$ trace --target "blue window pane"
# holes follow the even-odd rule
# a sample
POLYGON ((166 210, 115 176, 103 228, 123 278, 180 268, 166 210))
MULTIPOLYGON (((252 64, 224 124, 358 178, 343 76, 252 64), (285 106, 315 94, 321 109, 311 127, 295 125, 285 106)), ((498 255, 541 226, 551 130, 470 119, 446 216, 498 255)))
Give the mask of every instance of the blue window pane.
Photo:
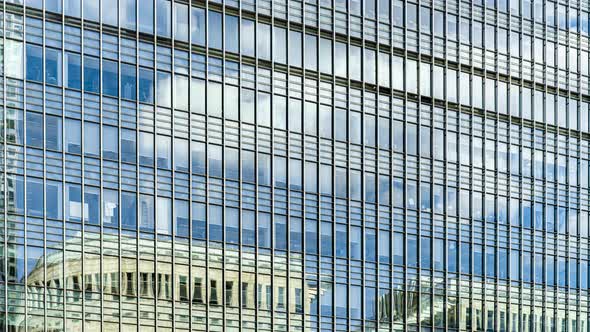
POLYGON ((46 130, 45 144, 46 148, 51 150, 62 151, 62 118, 55 116, 46 116, 45 128, 46 130))
POLYGON ((136 100, 136 91, 137 87, 136 82, 136 67, 131 65, 125 64, 121 64, 121 97, 125 99, 136 100))
POLYGON ((136 210, 137 206, 136 194, 128 192, 122 192, 121 197, 121 224, 122 228, 126 229, 130 229, 132 230, 136 228, 137 216, 136 210))
POLYGON ((121 161, 125 162, 134 163, 136 162, 136 135, 135 131, 127 129, 121 129, 121 161))
POLYGON ((67 118, 65 125, 65 136, 66 152, 70 153, 81 154, 81 121, 71 119, 67 118))
POLYGON ((375 230, 366 228, 365 231, 365 260, 371 262, 375 262, 377 257, 377 249, 376 242, 377 240, 375 230))
POLYGON ((209 208, 208 224, 209 240, 212 241, 222 241, 223 237, 223 208, 219 206, 214 205, 210 205, 209 208))
POLYGON ((81 56, 77 54, 71 53, 66 53, 65 56, 65 75, 64 73, 65 79, 66 87, 73 89, 81 89, 81 56))
POLYGON ((43 206, 44 202, 44 198, 43 179, 31 177, 28 177, 26 183, 26 192, 27 214, 28 216, 43 217, 44 212, 44 208, 43 206))
POLYGON ((226 51, 237 53, 239 52, 239 18, 235 16, 229 15, 225 15, 225 41, 226 51))
POLYGON ((80 0, 65 0, 64 9, 65 7, 65 14, 69 16, 78 17, 80 17, 81 9, 80 0))
POLYGON ((26 60, 27 75, 26 76, 27 80, 37 81, 42 82, 43 80, 43 51, 41 47, 36 46, 28 44, 26 50, 27 57, 26 60))
POLYGON ((139 223, 140 231, 153 232, 155 223, 154 208, 154 197, 149 195, 142 194, 140 195, 139 210, 139 218, 140 216, 139 223))
POLYGON ((208 20, 208 43, 209 47, 218 49, 222 49, 223 43, 223 33, 222 18, 222 14, 218 12, 214 11, 209 11, 208 20))
POLYGON ((82 191, 79 185, 70 184, 66 184, 65 201, 66 199, 66 210, 65 212, 66 216, 66 220, 71 221, 75 221, 80 222, 82 214, 82 204, 81 206, 82 198, 82 191))
POLYGON ((119 145, 118 136, 118 128, 110 126, 103 126, 103 144, 102 157, 105 159, 118 160, 118 149, 119 145))
POLYGON ((206 147, 205 143, 197 142, 191 142, 192 150, 191 154, 192 156, 192 169, 193 173, 198 174, 205 174, 206 170, 206 147))
POLYGON ((332 250, 333 244, 332 237, 333 239, 332 232, 332 223, 327 222, 323 222, 320 224, 321 228, 321 237, 320 241, 321 245, 321 255, 324 256, 332 256, 332 250))
POLYGON ((58 219, 58 220, 62 219, 63 215, 62 192, 62 183, 55 181, 47 181, 45 189, 46 203, 46 214, 47 218, 58 219))
POLYGON ((350 258, 353 259, 358 260, 362 259, 362 229, 359 227, 351 227, 350 230, 350 258))
POLYGON ((89 92, 99 93, 100 89, 99 64, 99 60, 93 57, 85 56, 84 59, 84 89, 89 92))
POLYGON ((99 225, 100 221, 100 189, 95 187, 86 186, 84 190, 84 221, 89 224, 99 225))
POLYGON ((453 241, 449 241, 447 251, 448 249, 448 271, 451 272, 457 272, 458 270, 458 253, 457 242, 453 241))
POLYGON ((166 72, 158 71, 157 74, 157 105, 169 108, 172 107, 172 87, 171 74, 166 72))
POLYGON ((176 200, 174 210, 174 234, 177 236, 188 237, 189 231, 189 205, 188 201, 180 200, 176 200))
POLYGON ((119 224, 119 208, 118 191, 114 190, 103 189, 103 198, 102 202, 103 206, 103 226, 108 227, 117 228, 119 224))
POLYGON ((289 222, 290 232, 290 250, 297 252, 302 252, 303 248, 302 222, 301 219, 292 217, 289 222))
POLYGON ((306 220, 305 225, 305 252, 308 254, 318 254, 318 232, 317 221, 313 220, 306 220))
POLYGON ((208 147, 208 154, 209 176, 222 177, 223 170, 222 151, 222 146, 210 145, 208 147))
MULTIPOLYGON (((119 0, 101 0, 102 4, 102 23, 111 25, 115 26, 119 25, 118 18, 119 20, 119 5, 118 7, 119 0)), ((123 0, 121 0, 122 4, 123 0)))
POLYGON ((192 203, 192 220, 193 230, 192 237, 195 239, 206 239, 206 213, 207 213, 206 209, 206 205, 201 203, 192 203))
POLYGON ((27 146, 43 148, 44 144, 43 130, 44 126, 43 121, 43 115, 39 113, 31 112, 26 112, 26 123, 27 127, 26 142, 27 146))
POLYGON ((193 44, 197 44, 203 46, 205 45, 205 35, 206 31, 205 24, 205 10, 201 8, 195 7, 191 7, 191 41, 193 44))
POLYGON ((107 61, 103 60, 102 68, 103 70, 103 93, 110 96, 117 97, 118 95, 118 70, 117 63, 112 61, 107 61))
POLYGON ((242 245, 253 246, 256 244, 256 241, 255 215, 254 211, 246 210, 242 210, 242 245))
POLYGON ((164 197, 157 197, 157 209, 156 220, 157 234, 172 235, 172 226, 173 228, 172 219, 172 202, 170 198, 164 197))
POLYGON ((272 237, 271 228, 271 218, 269 214, 265 213, 258 213, 258 247, 269 248, 271 247, 271 235, 272 237))
POLYGON ((166 37, 171 38, 172 27, 171 20, 171 2, 168 0, 157 0, 157 34, 166 37))
POLYGON ((275 215, 273 220, 274 232, 275 249, 283 250, 287 250, 287 226, 286 217, 281 215, 275 215))
POLYGON ((84 122, 84 153, 89 156, 98 157, 100 154, 100 144, 99 125, 95 123, 89 122, 84 122))
POLYGON ((45 49, 46 61, 45 74, 46 84, 50 84, 60 86, 62 85, 62 55, 61 51, 48 48, 45 49))
POLYGON ((139 102, 152 103, 154 102, 154 72, 151 70, 143 68, 140 68, 139 73, 139 102))
POLYGON ((83 5, 84 19, 98 22, 99 20, 99 1, 93 0, 81 0, 83 1, 83 5))
POLYGON ((147 0, 142 2, 138 9, 139 13, 139 28, 140 32, 148 33, 149 34, 153 34, 154 29, 154 25, 153 21, 154 17, 154 0, 147 0))
POLYGON ((239 243, 239 209, 233 208, 225 208, 225 237, 226 235, 225 241, 229 243, 233 243, 235 244, 239 243))
MULTIPOLYGON (((135 30, 136 26, 136 0, 120 0, 120 11, 121 27, 132 30, 135 30)), ((146 5, 145 2, 141 2, 142 6, 146 5)))

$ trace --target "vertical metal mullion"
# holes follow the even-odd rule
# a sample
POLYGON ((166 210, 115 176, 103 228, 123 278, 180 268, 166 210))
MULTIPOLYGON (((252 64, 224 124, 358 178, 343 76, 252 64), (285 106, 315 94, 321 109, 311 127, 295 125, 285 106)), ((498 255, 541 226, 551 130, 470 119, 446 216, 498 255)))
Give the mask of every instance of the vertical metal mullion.
MULTIPOLYGON (((2 122, 3 128, 7 128, 7 119, 6 115, 7 111, 6 102, 6 82, 7 78, 6 71, 6 61, 5 57, 2 57, 2 109, 2 122)), ((5 193, 8 186, 8 179, 6 170, 7 166, 7 138, 7 132, 5 129, 2 133, 2 139, 4 143, 2 146, 3 159, 2 157, 2 188, 5 193)), ((4 279, 5 287, 3 291, 4 304, 3 308, 4 312, 3 323, 6 328, 8 328, 8 289, 10 288, 8 285, 8 279, 4 279)), ((2 52, 5 52, 6 48, 6 1, 1 4, 3 13, 2 18, 2 52)), ((3 250, 2 263, 3 271, 8 271, 8 236, 3 236, 3 250)), ((5 207, 3 213, 4 225, 4 234, 8 234, 8 211, 7 213, 8 200, 7 195, 3 193, 2 198, 3 207, 5 207)))
POLYGON ((174 108, 175 100, 175 79, 176 75, 174 66, 175 66, 175 29, 175 1, 170 1, 171 8, 169 20, 170 18, 171 42, 171 90, 169 90, 171 102, 171 138, 170 136, 171 158, 170 162, 171 166, 171 182, 172 186, 171 197, 171 215, 168 216, 171 217, 169 228, 170 226, 172 228, 170 233, 171 239, 172 256, 170 279, 171 297, 172 329, 175 330, 176 325, 175 306, 176 308, 175 295, 175 289, 176 271, 175 266, 176 262, 174 253, 175 251, 176 238, 175 223, 175 189, 175 155, 174 151, 175 139, 175 106, 174 108))
POLYGON ((99 130, 99 157, 100 173, 99 177, 100 181, 99 192, 100 197, 99 218, 99 229, 100 227, 99 241, 101 252, 99 255, 99 281, 98 281, 100 296, 100 302, 101 322, 104 322, 105 312, 104 306, 105 298, 105 286, 104 269, 103 265, 105 256, 102 250, 104 247, 104 230, 103 219, 104 213, 103 209, 104 193, 104 156, 103 152, 104 148, 103 140, 104 134, 104 124, 103 126, 104 109, 103 105, 104 101, 104 78, 103 71, 104 67, 103 44, 103 24, 102 15, 103 1, 100 1, 99 6, 99 78, 99 103, 100 107, 99 130))
POLYGON ((189 218, 188 227, 189 232, 188 237, 188 273, 187 280, 188 316, 188 326, 189 330, 192 330, 193 318, 193 273, 194 275, 193 266, 193 213, 194 215, 192 200, 193 173, 192 160, 192 148, 193 144, 192 137, 192 123, 193 119, 191 107, 193 100, 191 92, 193 88, 192 69, 192 54, 193 49, 192 45, 192 1, 189 0, 187 5, 188 25, 188 82, 189 92, 187 97, 188 99, 188 146, 189 150, 188 177, 188 220, 189 218))
MULTIPOLYGON (((141 287, 140 270, 141 255, 139 254, 140 250, 141 236, 140 228, 141 218, 140 211, 141 211, 139 202, 141 201, 140 194, 140 176, 141 170, 139 149, 136 148, 135 165, 135 237, 135 250, 137 254, 135 258, 135 287, 136 315, 136 324, 137 330, 141 330, 141 296, 140 291, 141 287)), ((139 86, 140 78, 140 46, 139 37, 140 31, 139 8, 139 3, 141 0, 135 0, 135 26, 136 30, 135 35, 135 58, 136 62, 135 66, 136 82, 135 91, 136 95, 135 108, 136 108, 135 127, 135 141, 136 147, 139 146, 140 134, 140 123, 141 111, 139 94, 140 90, 139 86)))
MULTIPOLYGON (((209 326, 211 318, 209 298, 210 272, 209 269, 209 259, 210 241, 209 237, 210 229, 209 221, 210 201, 210 181, 209 176, 210 172, 208 160, 209 144, 209 128, 208 93, 205 93, 205 112, 204 116, 205 122, 205 152, 206 156, 205 167, 205 213, 207 222, 205 226, 205 267, 204 290, 205 319, 206 325, 209 326)), ((205 91, 208 92, 209 88, 209 3, 206 1, 204 10, 205 28, 205 66, 204 81, 205 91)))
POLYGON ((81 131, 80 141, 81 146, 80 148, 81 162, 80 166, 81 170, 81 194, 80 198, 81 202, 81 231, 80 235, 81 247, 81 275, 82 305, 82 332, 86 331, 86 326, 85 322, 86 314, 86 290, 85 259, 86 261, 85 252, 85 208, 84 210, 85 200, 84 194, 85 186, 85 178, 86 174, 84 169, 85 161, 85 92, 84 79, 85 81, 85 55, 84 48, 85 44, 84 35, 84 7, 81 3, 80 9, 81 29, 80 37, 81 47, 80 45, 81 53, 81 115, 80 127, 81 131))
MULTIPOLYGON (((26 138, 27 124, 26 101, 27 94, 26 73, 26 60, 23 60, 21 65, 21 69, 23 74, 22 80, 23 92, 23 104, 22 108, 23 130, 23 188, 24 224, 24 262, 28 261, 29 252, 28 247, 28 224, 29 220, 27 211, 28 207, 27 200, 27 157, 26 138)), ((29 320, 28 318, 30 310, 28 283, 28 273, 25 273, 23 286, 25 301, 25 309, 24 318, 25 329, 29 330, 29 320)), ((26 59, 26 38, 27 26, 26 22, 27 6, 23 4, 23 32, 22 51, 21 56, 26 59)), ((42 24, 42 43, 45 44, 45 40, 44 21, 42 24)), ((45 72, 45 62, 43 56, 42 64, 43 72, 45 72)), ((45 92, 44 84, 45 82, 45 75, 43 75, 43 97, 45 92)), ((46 291, 46 284, 43 288, 44 296, 46 291)), ((45 55, 45 50, 43 47, 43 55, 45 55)))
POLYGON ((154 191, 153 195, 154 207, 153 243, 154 247, 154 259, 152 264, 154 273, 151 281, 155 283, 152 287, 154 308, 154 327, 157 331, 158 325, 158 294, 160 277, 157 272, 158 268, 158 237, 157 226, 158 204, 158 137, 157 127, 158 105, 159 100, 158 95, 159 88, 158 85, 158 51, 157 46, 158 36, 158 2, 157 0, 153 2, 153 27, 154 75, 154 81, 155 85, 154 94, 154 106, 153 110, 154 114, 153 137, 154 153, 154 191))
MULTIPOLYGON (((61 45, 62 51, 61 55, 62 63, 62 71, 61 76, 62 82, 61 91, 62 95, 61 102, 64 106, 62 110, 61 122, 62 130, 62 137, 59 137, 62 149, 61 154, 61 165, 62 169, 61 182, 62 189, 61 206, 62 211, 66 212, 65 195, 66 185, 65 181, 66 149, 63 143, 66 123, 65 112, 65 105, 66 101, 65 96, 66 93, 65 66, 66 53, 65 48, 65 11, 64 0, 60 0, 62 10, 61 15, 61 45)), ((62 282, 63 284, 63 296, 62 294, 63 307, 62 311, 63 317, 63 324, 64 330, 68 330, 67 307, 68 291, 66 269, 65 264, 62 264, 61 271, 63 278, 62 282)), ((62 212, 62 233, 62 241, 66 244, 66 235, 67 231, 65 213, 62 212)), ((62 248, 62 256, 64 263, 67 252, 66 247, 62 248)))
POLYGON ((122 257, 123 250, 122 249, 123 238, 122 231, 122 176, 122 147, 121 149, 122 135, 121 120, 122 98, 121 79, 122 75, 121 54, 122 54, 121 47, 122 34, 121 33, 121 17, 120 10, 122 7, 123 0, 117 0, 117 23, 118 27, 117 32, 118 54, 117 59, 118 77, 117 86, 118 96, 117 100, 118 104, 118 142, 117 146, 118 164, 117 204, 118 236, 118 260, 117 274, 118 312, 118 324, 120 331, 123 327, 122 319, 123 317, 122 312, 123 296, 122 292, 123 288, 122 257))
MULTIPOLYGON (((301 60, 302 68, 301 87, 302 91, 300 111, 301 131, 301 147, 302 151, 301 155, 302 161, 302 179, 305 179, 306 173, 306 157, 304 149, 305 145, 305 135, 303 118, 305 111, 305 90, 306 68, 307 63, 305 54, 306 54, 307 45, 306 31, 304 27, 302 30, 302 56, 301 60)), ((302 250, 301 257, 301 281, 302 291, 300 296, 303 303, 308 300, 304 290, 306 286, 306 275, 304 272, 306 269, 306 252, 307 248, 306 241, 305 221, 307 220, 306 212, 307 198, 307 187, 305 181, 302 181, 302 203, 301 246, 302 250)), ((305 27, 306 23, 305 6, 305 0, 301 0, 301 5, 302 15, 301 21, 303 26, 305 27)), ((307 324, 306 321, 305 307, 303 304, 300 313, 302 327, 305 328, 307 324)), ((256 162, 258 162, 258 152, 256 155, 256 162)), ((290 130, 289 125, 288 128, 290 130)))
MULTIPOLYGON (((289 330, 291 322, 291 313, 290 309, 291 303, 290 295, 291 279, 291 233, 291 189, 290 172, 292 172, 289 161, 287 163, 288 174, 287 179, 287 188, 286 203, 287 207, 286 240, 286 272, 285 307, 286 326, 289 330)), ((294 45, 290 45, 290 24, 287 22, 285 41, 287 46, 286 59, 287 69, 285 77, 286 92, 285 101, 285 119, 286 123, 285 138, 287 155, 291 155, 290 146, 291 148, 291 141, 290 128, 288 124, 288 112, 290 97, 290 91, 289 87, 290 83, 290 64, 292 60, 288 50, 290 50, 289 45, 292 47, 297 47, 294 45)), ((286 18, 290 20, 290 8, 288 1, 284 1, 286 18)), ((301 163, 300 175, 305 165, 301 163)), ((274 111, 273 113, 273 128, 275 127, 274 116, 274 111)), ((302 43, 303 41, 304 35, 302 31, 302 43)), ((272 109, 274 110, 274 101, 272 104, 272 109)), ((296 46, 301 47, 301 45, 296 46)))
MULTIPOLYGON (((46 137, 47 134, 45 128, 46 128, 45 124, 47 119, 46 106, 45 100, 47 95, 46 80, 46 44, 45 40, 46 36, 46 12, 45 3, 43 3, 42 23, 43 29, 43 63, 44 73, 42 91, 43 89, 42 122, 42 126, 41 130, 43 134, 43 151, 42 149, 44 167, 43 168, 43 177, 42 181, 43 185, 43 210, 46 211, 47 203, 46 191, 47 181, 47 168, 46 137)), ((47 308, 49 307, 48 298, 50 298, 49 283, 47 279, 47 217, 45 213, 43 215, 43 247, 42 249, 44 254, 43 265, 44 265, 43 269, 44 295, 45 295, 43 300, 44 304, 43 313, 44 311, 44 322, 47 327, 47 308)), ((26 71, 25 69, 23 83, 25 94, 24 111, 26 115, 26 93, 27 89, 26 78, 26 71)), ((26 36, 24 36, 23 47, 26 53, 26 36)), ((26 17, 24 17, 24 24, 26 27, 26 17)), ((26 60, 23 60, 25 67, 26 69, 26 60)), ((25 164, 25 173, 26 171, 26 162, 25 164)), ((63 49, 61 53, 63 57, 63 49)))

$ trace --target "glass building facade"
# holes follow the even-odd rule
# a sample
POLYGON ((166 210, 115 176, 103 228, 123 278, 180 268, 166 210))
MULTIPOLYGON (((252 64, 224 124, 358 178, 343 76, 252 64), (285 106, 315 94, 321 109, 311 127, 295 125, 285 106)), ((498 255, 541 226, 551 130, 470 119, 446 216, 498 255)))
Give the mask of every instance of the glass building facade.
POLYGON ((590 142, 589 1, 487 0, 0 0, 0 329, 4 331, 426 331, 589 332, 589 170, 590 142))

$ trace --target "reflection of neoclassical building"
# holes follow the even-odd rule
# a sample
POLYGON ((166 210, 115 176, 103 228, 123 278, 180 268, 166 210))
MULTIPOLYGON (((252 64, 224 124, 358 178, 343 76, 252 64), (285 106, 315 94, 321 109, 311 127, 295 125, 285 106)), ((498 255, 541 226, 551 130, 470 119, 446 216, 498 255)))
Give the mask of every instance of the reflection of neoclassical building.
MULTIPOLYGON (((193 253, 201 253, 193 257, 192 271, 184 264, 173 264, 169 261, 158 261, 157 266, 151 260, 120 259, 116 256, 106 255, 87 255, 82 262, 79 254, 66 255, 65 260, 61 252, 40 258, 26 276, 27 294, 27 310, 30 315, 26 325, 28 331, 43 331, 45 324, 43 317, 44 308, 43 297, 47 296, 48 310, 63 310, 64 300, 68 310, 72 310, 82 317, 81 307, 85 306, 85 331, 109 330, 109 324, 101 324, 98 320, 93 322, 92 317, 100 320, 100 305, 102 293, 102 315, 117 317, 120 309, 124 320, 153 319, 157 309, 158 319, 165 321, 176 316, 176 320, 188 322, 189 308, 193 311, 193 324, 204 324, 209 307, 209 324, 216 323, 231 326, 240 322, 240 309, 244 317, 250 317, 250 321, 242 319, 242 324, 255 326, 256 319, 267 317, 270 325, 270 316, 285 317, 289 315, 296 321, 301 321, 304 310, 309 313, 311 302, 317 303, 317 286, 302 285, 300 278, 292 278, 290 285, 287 277, 275 272, 274 282, 270 275, 257 273, 254 265, 241 271, 230 269, 238 266, 238 252, 230 249, 225 252, 226 270, 220 269, 222 260, 218 253, 209 253, 209 269, 205 265, 204 248, 199 248, 193 253), (132 318, 138 304, 140 316, 132 318), (172 314, 173 306, 176 312, 172 314), (125 317, 125 311, 130 315, 125 317)), ((270 271, 270 262, 267 257, 259 261, 258 271, 270 271)), ((21 322, 13 322, 10 331, 24 331, 24 315, 21 322)), ((99 240, 85 237, 85 246, 100 245, 99 240)), ((75 319, 73 326, 68 327, 68 331, 81 331, 81 325, 75 319)), ((175 257, 177 262, 187 257, 175 257)), ((60 330, 61 322, 53 328, 60 330)), ((285 271, 285 266, 274 266, 285 271)), ((144 241, 152 246, 154 241, 144 241)))
MULTIPOLYGON (((233 269, 240 260, 237 251, 230 249, 225 250, 225 271, 221 268, 223 260, 220 249, 210 248, 207 263, 204 247, 193 246, 192 270, 188 268, 185 252, 181 250, 174 257, 175 265, 166 257, 155 264, 150 260, 123 259, 110 255, 89 255, 82 261, 79 254, 66 255, 64 260, 60 254, 51 254, 37 261, 26 277, 27 331, 62 330, 62 319, 44 321, 44 295, 47 301, 46 312, 59 315, 66 305, 68 313, 68 331, 82 331, 81 317, 85 317, 84 331, 118 331, 118 315, 122 322, 134 327, 137 321, 146 321, 141 330, 157 330, 171 328, 171 321, 189 328, 189 315, 194 330, 207 326, 224 326, 228 330, 241 325, 244 331, 254 331, 257 325, 269 326, 273 323, 276 330, 292 330, 306 331, 304 313, 314 312, 313 305, 324 311, 325 301, 333 301, 334 291, 324 283, 301 283, 301 266, 291 266, 289 279, 284 261, 271 264, 268 256, 259 252, 257 265, 243 253, 241 272, 233 269), (156 315, 161 326, 149 327, 156 315), (270 274, 271 266, 274 270, 274 281, 270 274)), ((562 332, 588 329, 587 317, 569 315, 567 310, 544 310, 540 307, 521 305, 517 303, 495 303, 493 299, 468 300, 468 290, 485 289, 484 283, 461 284, 465 298, 447 297, 410 291, 419 286, 411 281, 406 292, 399 290, 381 294, 377 301, 378 320, 384 324, 388 322, 441 326, 445 325, 458 326, 460 330, 513 332, 521 331, 539 331, 562 332)), ((356 300, 352 293, 347 300, 350 304, 334 301, 335 316, 361 317, 355 311, 346 312, 356 300)), ((9 324, 9 331, 25 331, 24 317, 9 324)), ((99 240, 85 237, 87 247, 99 246, 99 240)), ((139 244, 153 249, 153 241, 142 239, 139 244)), ((517 287, 508 287, 504 289, 516 294, 523 291, 517 287)), ((361 328, 350 325, 348 330, 361 332, 361 328)), ((545 296, 556 296, 548 291, 545 296)), ((435 288, 444 288, 440 283, 435 288)), ((165 251, 159 251, 164 258, 165 251)))

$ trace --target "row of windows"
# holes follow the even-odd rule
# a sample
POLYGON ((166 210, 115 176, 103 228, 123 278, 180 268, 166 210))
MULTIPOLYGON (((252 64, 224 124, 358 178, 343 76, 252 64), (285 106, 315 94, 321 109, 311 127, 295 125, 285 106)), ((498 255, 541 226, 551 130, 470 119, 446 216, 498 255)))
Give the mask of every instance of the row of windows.
MULTIPOLYGON (((302 66, 302 47, 305 43, 305 69, 317 70, 317 36, 245 19, 240 22, 238 17, 227 14, 223 17, 220 13, 209 11, 209 35, 207 39, 208 47, 273 61, 298 67, 302 66)), ((577 73, 588 75, 588 52, 582 48, 578 61, 578 49, 566 46, 561 42, 556 42, 516 32, 475 21, 471 23, 465 20, 458 29, 457 17, 450 15, 444 21, 442 12, 435 11, 433 28, 435 37, 444 37, 489 50, 494 50, 517 57, 543 64, 577 73)), ((324 38, 320 38, 319 50, 321 54, 319 68, 321 72, 331 74, 331 56, 326 58, 326 54, 349 54, 351 79, 360 79, 361 73, 360 68, 363 58, 365 62, 365 77, 374 72, 375 50, 367 48, 363 51, 360 47, 324 38)), ((347 58, 334 57, 335 65, 334 75, 346 76, 347 58)), ((201 32, 191 42, 205 47, 205 33, 204 11, 198 12, 204 23, 197 30, 201 32)), ((27 32, 28 39, 42 29, 37 19, 27 18, 27 26, 35 27, 32 32, 27 32)), ((61 37, 52 35, 62 29, 58 26, 46 28, 48 34, 47 39, 61 37)), ((428 19, 421 20, 422 28, 430 30, 431 25, 428 13, 428 19)), ((85 46, 94 46, 94 42, 86 41, 89 37, 85 35, 85 46)), ((71 37, 79 39, 79 33, 71 37)), ((76 43, 68 38, 67 43, 76 43)), ((73 28, 67 25, 67 29, 73 28)))
MULTIPOLYGON (((416 93, 431 95, 430 81, 433 77, 433 96, 476 107, 537 121, 545 121, 550 124, 582 131, 589 131, 588 103, 544 93, 527 88, 483 78, 477 75, 459 74, 461 84, 470 83, 472 91, 463 91, 457 101, 457 72, 441 67, 420 63, 407 59, 405 66, 406 80, 394 83, 394 87, 416 93), (419 76, 420 85, 416 80, 419 76)), ((203 103, 207 100, 207 112, 211 115, 252 123, 256 120, 260 125, 271 126, 271 113, 275 128, 286 129, 288 121, 291 131, 301 131, 301 101, 267 93, 229 85, 223 85, 211 81, 205 86, 204 81, 194 78, 189 86, 189 77, 177 74, 173 76, 168 72, 156 71, 157 100, 159 106, 171 108, 173 98, 175 109, 189 111, 189 95, 197 102, 191 103, 191 111, 204 112, 203 103), (172 81, 174 81, 174 99, 172 95, 172 81)), ((154 71, 140 67, 137 81, 136 66, 121 64, 121 87, 118 89, 119 71, 116 62, 102 60, 102 91, 105 95, 116 97, 120 90, 122 98, 135 100, 139 90, 139 101, 150 103, 154 101, 154 71)), ((346 109, 335 109, 322 105, 319 110, 320 137, 332 138, 332 116, 337 128, 346 128, 346 109)), ((84 89, 89 92, 100 93, 99 59, 86 55, 84 69, 84 89)), ((66 52, 65 79, 69 88, 81 89, 81 56, 66 52)), ((45 73, 45 82, 61 84, 61 52, 47 48, 46 52, 45 73)), ((42 82, 43 62, 39 56, 42 49, 28 44, 27 61, 27 79, 42 82)), ((306 101, 304 109, 307 123, 305 133, 317 134, 317 105, 306 101)), ((372 146, 376 144, 375 117, 365 115, 365 144, 372 146)), ((360 143, 360 126, 351 129, 350 141, 360 143)), ((387 134, 389 123, 379 120, 379 131, 387 134)), ((394 63, 393 72, 404 72, 404 62, 394 63)), ((334 137, 339 140, 347 138, 347 131, 336 131, 334 137)), ((389 147, 389 139, 381 138, 380 143, 384 149, 389 147)), ((360 113, 350 112, 351 117, 361 117, 360 113)), ((350 124, 360 123, 351 118, 350 124)))
MULTIPOLYGON (((447 187, 422 183, 418 186, 417 181, 407 180, 405 188, 402 179, 393 179, 393 205, 397 208, 406 208, 423 212, 446 213, 451 217, 455 216, 502 225, 508 225, 552 233, 565 234, 587 238, 589 234, 589 222, 588 211, 564 206, 556 206, 552 204, 490 195, 447 187)), ((38 178, 30 176, 26 178, 26 193, 24 178, 20 176, 8 175, 7 187, 11 191, 7 197, 8 211, 13 214, 24 214, 26 205, 26 214, 31 217, 46 217, 52 219, 63 219, 76 222, 81 222, 82 194, 84 198, 84 221, 88 223, 108 227, 134 230, 138 224, 137 209, 138 199, 136 193, 121 191, 120 198, 117 188, 104 187, 101 194, 100 188, 88 185, 83 188, 78 184, 66 183, 64 192, 62 182, 38 178)), ((154 201, 153 195, 141 194, 139 198, 140 212, 139 227, 142 231, 153 232, 155 224, 158 233, 171 235, 173 228, 176 236, 189 237, 189 202, 182 199, 172 200, 163 193, 154 201), (157 204, 158 215, 154 216, 154 204, 157 204)), ((193 238, 204 239, 209 219, 210 240, 222 240, 223 208, 216 205, 210 206, 208 220, 204 204, 193 202, 193 238)), ((237 208, 226 208, 225 214, 226 224, 237 228, 240 213, 237 208)), ((242 221, 253 227, 255 222, 253 211, 242 210, 242 221)), ((314 228, 316 210, 310 205, 305 225, 314 228)), ((361 200, 362 187, 350 187, 351 199, 361 200)), ((258 223, 270 226, 270 215, 265 213, 263 218, 259 218, 258 223)), ((273 225, 286 225, 285 217, 276 215, 273 225)), ((376 198, 365 190, 365 200, 369 203, 374 203, 376 198)), ((389 198, 390 193, 380 188, 379 199, 389 198)), ((292 207, 293 216, 299 216, 303 214, 296 207, 292 207)), ((349 222, 360 225, 360 219, 355 216, 349 222)), ((298 224, 295 228, 301 228, 301 221, 299 217, 294 217, 298 224)), ((368 176, 364 185, 374 184, 368 176)), ((389 182, 380 182, 381 186, 389 186, 389 182)), ((326 211, 322 209, 321 214, 323 219, 326 211)), ((266 209, 262 201, 259 208, 266 209)), ((387 224, 385 220, 380 220, 383 225, 387 224)), ((345 193, 339 198, 347 198, 345 193)), ((384 214, 383 218, 388 218, 389 214, 384 214)), ((250 246, 254 242, 246 241, 250 246)), ((341 222, 341 215, 336 221, 341 222)), ((371 218, 365 217, 367 223, 371 218)), ((306 179, 307 183, 313 182, 306 179)))
MULTIPOLYGON (((507 13, 510 6, 510 14, 514 16, 521 16, 525 19, 547 24, 549 26, 581 33, 587 36, 589 29, 588 12, 578 10, 565 4, 556 4, 552 2, 545 2, 526 0, 500 0, 497 5, 495 0, 486 0, 485 5, 490 9, 498 8, 501 13, 507 13)), ((334 4, 329 0, 323 0, 319 2, 322 9, 322 15, 327 14, 323 8, 329 9, 333 7, 339 12, 349 12, 353 15, 363 15, 367 19, 375 19, 379 7, 378 21, 388 23, 393 17, 393 25, 412 29, 416 27, 418 6, 413 3, 407 3, 405 10, 406 21, 404 25, 404 1, 394 0, 391 4, 389 0, 351 0, 349 5, 345 0, 336 0, 334 4)), ((118 5, 118 0, 107 0, 97 1, 83 0, 84 19, 99 21, 100 6, 103 10, 102 23, 134 30, 136 29, 136 0, 124 0, 118 5), (117 12, 120 12, 120 18, 118 23, 117 12), (108 8, 108 14, 104 8, 108 8), (112 10, 117 11, 113 15, 112 10)), ((172 2, 168 0, 155 0, 155 9, 157 13, 156 22, 156 33, 162 36, 171 37, 174 22, 175 39, 188 40, 189 7, 185 4, 172 2)), ((154 1, 143 1, 139 9, 139 31, 154 34, 154 1)), ((79 0, 66 0, 64 14, 69 16, 80 17, 82 7, 79 0)), ((58 13, 62 12, 61 1, 55 0, 45 0, 45 10, 58 13)), ((25 5, 40 9, 43 9, 43 0, 26 0, 25 5)), ((195 7, 191 7, 192 21, 203 18, 193 11, 202 9, 195 7)), ((484 0, 479 0, 472 3, 477 6, 483 6, 484 0)), ((317 10, 316 6, 307 3, 305 8, 317 10)), ((22 4, 22 0, 13 0, 9 2, 22 4)), ((290 15, 297 15, 298 11, 292 11, 290 15)), ((234 3, 227 3, 230 7, 234 3)))

